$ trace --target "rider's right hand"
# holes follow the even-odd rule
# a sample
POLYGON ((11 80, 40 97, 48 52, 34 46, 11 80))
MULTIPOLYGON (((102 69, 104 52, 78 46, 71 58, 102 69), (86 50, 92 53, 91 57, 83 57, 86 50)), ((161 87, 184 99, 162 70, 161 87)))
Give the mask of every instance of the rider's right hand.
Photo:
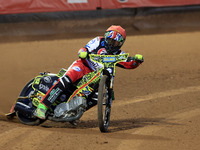
POLYGON ((79 58, 83 59, 87 58, 88 54, 88 50, 85 48, 81 48, 78 52, 79 58))

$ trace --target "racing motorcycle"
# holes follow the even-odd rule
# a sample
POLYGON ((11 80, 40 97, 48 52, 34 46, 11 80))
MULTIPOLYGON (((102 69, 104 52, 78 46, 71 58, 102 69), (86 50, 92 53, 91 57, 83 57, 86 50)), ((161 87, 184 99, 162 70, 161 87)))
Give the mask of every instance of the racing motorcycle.
POLYGON ((33 79, 28 82, 22 90, 19 96, 11 108, 10 113, 6 114, 7 117, 12 117, 16 116, 23 124, 30 125, 38 125, 42 123, 47 120, 59 122, 69 122, 75 125, 76 121, 80 119, 84 112, 97 105, 98 122, 99 128, 101 132, 107 132, 110 120, 111 109, 112 101, 114 98, 113 84, 115 73, 115 68, 116 64, 125 60, 128 58, 129 54, 113 55, 103 55, 89 54, 90 59, 98 63, 102 64, 103 67, 99 68, 95 71, 89 73, 83 76, 80 80, 75 83, 71 89, 62 93, 55 101, 49 109, 46 114, 47 114, 46 120, 42 120, 34 116, 34 112, 36 109, 39 103, 47 92, 57 81, 61 77, 66 73, 66 69, 61 69, 58 74, 49 73, 47 72, 41 73, 33 79))

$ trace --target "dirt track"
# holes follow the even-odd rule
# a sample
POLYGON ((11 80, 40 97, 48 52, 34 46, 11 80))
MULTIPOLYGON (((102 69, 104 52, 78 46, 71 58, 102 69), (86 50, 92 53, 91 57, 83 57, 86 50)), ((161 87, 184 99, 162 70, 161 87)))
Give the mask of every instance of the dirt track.
POLYGON ((115 80, 115 95, 116 99, 113 103, 110 128, 110 132, 105 134, 100 133, 97 124, 97 118, 96 107, 90 110, 84 114, 76 128, 67 123, 56 123, 48 121, 37 127, 33 127, 22 125, 15 119, 12 121, 7 120, 3 115, 9 111, 12 104, 27 81, 28 81, 40 72, 47 71, 57 73, 61 67, 67 68, 77 57, 77 50, 88 42, 91 38, 73 39, 42 41, 35 41, 3 43, 0 44, 0 64, 1 72, 0 76, 1 82, 0 107, 0 150, 11 150, 15 149, 26 150, 46 150, 89 149, 103 150, 107 149, 118 150, 170 150, 200 150, 200 130, 199 126, 200 122, 200 68, 199 64, 200 60, 200 31, 181 33, 133 36, 129 35, 123 49, 133 55, 137 53, 143 54, 145 59, 145 63, 135 70, 125 70, 118 68, 115 80))

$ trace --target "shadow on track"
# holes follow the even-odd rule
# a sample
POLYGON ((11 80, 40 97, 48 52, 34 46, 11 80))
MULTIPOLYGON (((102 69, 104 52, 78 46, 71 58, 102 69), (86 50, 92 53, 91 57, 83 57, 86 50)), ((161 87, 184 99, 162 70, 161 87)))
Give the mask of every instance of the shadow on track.
MULTIPOLYGON (((141 127, 164 124, 171 125, 178 125, 180 124, 176 124, 169 122, 166 121, 165 118, 137 118, 133 119, 125 119, 115 120, 111 120, 109 127, 109 132, 113 133, 116 132, 128 130, 136 128, 141 128, 141 127)), ((74 126, 69 123, 63 123, 48 121, 42 124, 41 127, 48 128, 70 128, 83 129, 96 128, 98 127, 98 123, 97 120, 92 120, 84 121, 80 120, 77 126, 74 126)))

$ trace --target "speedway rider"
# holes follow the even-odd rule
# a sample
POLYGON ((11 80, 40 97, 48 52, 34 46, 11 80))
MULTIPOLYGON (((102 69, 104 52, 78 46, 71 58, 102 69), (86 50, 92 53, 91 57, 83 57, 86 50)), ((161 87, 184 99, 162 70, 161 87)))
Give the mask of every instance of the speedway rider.
MULTIPOLYGON (((48 109, 61 93, 67 91, 72 85, 76 81, 92 71, 96 70, 97 66, 102 65, 92 61, 88 56, 88 54, 110 55, 115 55, 124 54, 125 52, 121 50, 120 49, 124 42, 125 42, 126 36, 126 32, 121 26, 113 25, 106 30, 105 35, 104 37, 97 37, 88 42, 86 46, 82 48, 78 51, 79 59, 73 62, 71 66, 68 69, 65 75, 58 79, 57 83, 55 83, 42 99, 34 113, 35 116, 41 119, 45 119, 46 117, 46 113, 48 109)), ((136 53, 135 57, 129 57, 126 61, 118 63, 117 66, 127 69, 133 69, 139 66, 144 60, 142 55, 136 53)))

